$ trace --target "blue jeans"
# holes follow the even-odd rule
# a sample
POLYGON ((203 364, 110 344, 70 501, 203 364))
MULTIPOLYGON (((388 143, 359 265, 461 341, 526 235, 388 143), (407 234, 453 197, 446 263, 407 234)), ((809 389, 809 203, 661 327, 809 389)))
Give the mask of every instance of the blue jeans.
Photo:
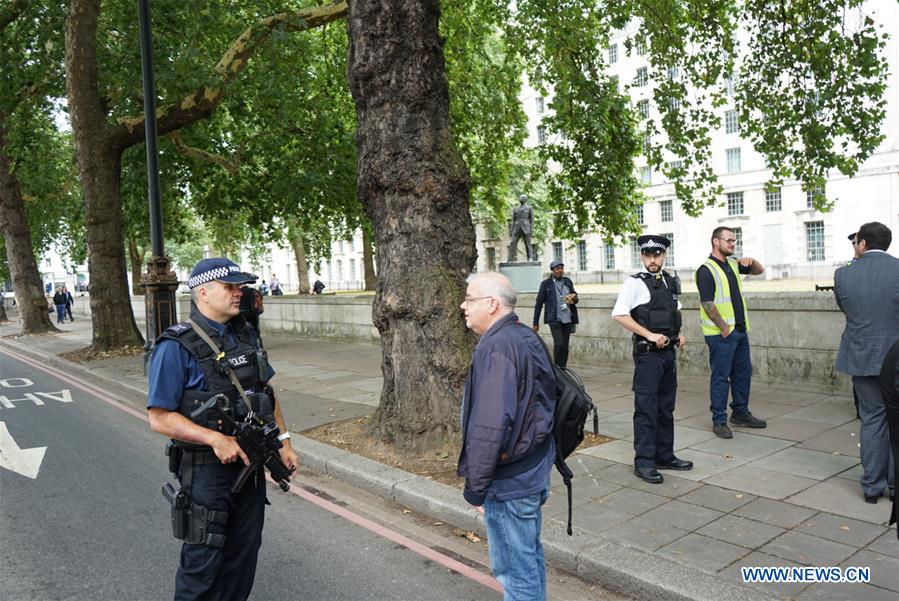
POLYGON ((65 319, 65 304, 57 304, 55 306, 57 314, 57 323, 64 323, 65 319))
POLYGON ((491 570, 504 589, 504 601, 546 601, 546 574, 543 545, 540 540, 542 517, 541 509, 549 494, 548 489, 540 493, 505 501, 498 501, 488 498, 484 504, 491 570))
POLYGON ((748 406, 752 371, 749 340, 746 332, 733 331, 724 339, 720 335, 704 336, 709 349, 709 360, 711 369, 710 390, 710 409, 712 413, 713 423, 720 424, 727 423, 727 401, 729 391, 732 398, 731 405, 732 413, 740 415, 749 412, 748 406))

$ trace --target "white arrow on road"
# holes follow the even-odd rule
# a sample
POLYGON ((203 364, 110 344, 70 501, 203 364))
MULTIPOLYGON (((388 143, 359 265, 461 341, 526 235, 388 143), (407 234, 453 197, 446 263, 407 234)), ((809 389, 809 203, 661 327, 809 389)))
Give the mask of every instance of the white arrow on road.
POLYGON ((29 449, 20 449, 10 434, 5 423, 0 421, 0 466, 32 479, 36 479, 47 447, 40 447, 29 449))

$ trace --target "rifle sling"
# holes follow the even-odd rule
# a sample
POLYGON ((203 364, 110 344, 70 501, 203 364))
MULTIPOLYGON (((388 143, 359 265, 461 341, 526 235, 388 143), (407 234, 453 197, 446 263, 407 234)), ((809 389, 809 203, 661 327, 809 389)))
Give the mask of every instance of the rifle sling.
MULTIPOLYGON (((232 383, 238 391, 246 406, 248 414, 246 419, 250 419, 254 415, 252 405, 245 391, 239 381, 230 365, 227 365, 227 375, 232 383)), ((216 355, 216 359, 220 359, 224 354, 215 343, 202 328, 195 323, 191 318, 188 318, 191 327, 200 337, 213 351, 216 355)))

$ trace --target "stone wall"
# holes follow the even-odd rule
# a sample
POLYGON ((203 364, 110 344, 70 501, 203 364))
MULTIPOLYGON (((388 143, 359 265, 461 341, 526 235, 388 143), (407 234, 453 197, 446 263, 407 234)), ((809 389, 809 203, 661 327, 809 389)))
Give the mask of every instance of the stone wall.
MULTIPOLYGON (((827 393, 847 393, 852 389, 848 377, 832 370, 845 321, 830 292, 747 292, 745 296, 750 310, 752 355, 754 366, 754 381, 791 388, 797 387, 827 393)), ((376 344, 380 337, 371 320, 371 295, 265 297, 265 312, 261 319, 263 332, 376 344)), ((580 323, 571 340, 571 362, 627 370, 632 368, 630 335, 610 317, 616 294, 580 294, 579 311, 580 323)), ((684 352, 679 353, 679 368, 683 374, 708 375, 708 353, 699 327, 698 294, 682 295, 684 321, 687 344, 684 352)), ((519 299, 518 313, 528 325, 532 320, 535 294, 522 294, 519 299)), ((179 320, 186 317, 189 304, 188 295, 179 295, 179 320)), ((142 322, 144 317, 143 298, 134 298, 135 317, 142 322)), ((551 346, 549 328, 541 323, 540 332, 551 346)), ((76 315, 87 309, 87 302, 76 303, 76 315)))

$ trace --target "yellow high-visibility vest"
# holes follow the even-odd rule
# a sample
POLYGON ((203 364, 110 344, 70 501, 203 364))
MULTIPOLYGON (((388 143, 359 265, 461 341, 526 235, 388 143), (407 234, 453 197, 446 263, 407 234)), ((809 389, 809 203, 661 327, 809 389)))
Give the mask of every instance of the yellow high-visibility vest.
MULTIPOLYGON (((703 265, 707 267, 712 275, 715 283, 715 290, 714 303, 720 315, 732 331, 735 325, 735 316, 729 283, 726 274, 719 264, 711 258, 707 258, 703 265)), ((703 336, 721 335, 721 330, 709 316, 700 302, 700 319, 703 336)), ((728 258, 727 261, 736 277, 738 292, 742 298, 743 294, 738 262, 732 258, 728 258)), ((749 332, 749 322, 748 311, 744 300, 743 306, 746 332, 749 332)))

